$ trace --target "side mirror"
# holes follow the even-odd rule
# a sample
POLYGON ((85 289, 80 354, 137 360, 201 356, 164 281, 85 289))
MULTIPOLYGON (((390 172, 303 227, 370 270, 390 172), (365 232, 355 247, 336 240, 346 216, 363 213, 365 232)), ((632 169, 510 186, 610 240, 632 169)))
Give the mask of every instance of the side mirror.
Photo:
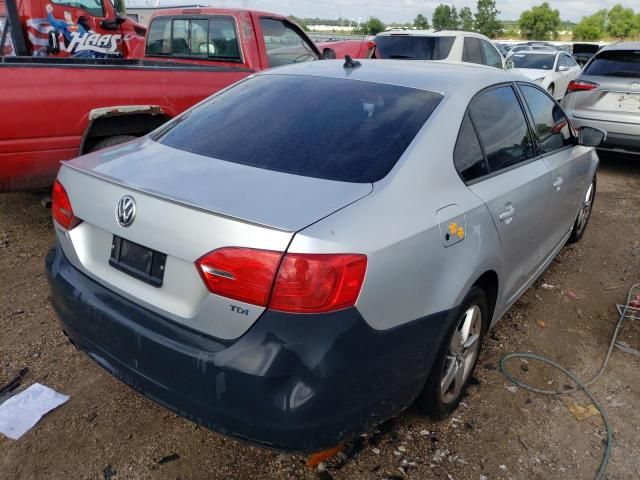
POLYGON ((322 58, 323 60, 330 59, 336 59, 336 53, 333 49, 329 48, 325 48, 322 53, 322 58))
POLYGON ((118 16, 116 16, 115 19, 105 19, 100 22, 102 27, 107 30, 117 30, 119 26, 125 22, 127 21, 126 17, 118 16))
POLYGON ((505 64, 505 68, 508 69, 512 69, 514 68, 514 64, 513 60, 506 60, 505 64))
POLYGON ((49 31, 47 39, 47 53, 52 54, 58 54, 60 51, 59 37, 60 33, 58 30, 49 31))
POLYGON ((559 65, 557 71, 562 72, 568 71, 569 69, 569 67, 565 65, 559 65))
POLYGON ((584 126, 578 129, 578 141, 579 145, 585 146, 596 147, 600 145, 605 139, 606 141, 607 134, 606 132, 597 128, 586 126, 584 126))

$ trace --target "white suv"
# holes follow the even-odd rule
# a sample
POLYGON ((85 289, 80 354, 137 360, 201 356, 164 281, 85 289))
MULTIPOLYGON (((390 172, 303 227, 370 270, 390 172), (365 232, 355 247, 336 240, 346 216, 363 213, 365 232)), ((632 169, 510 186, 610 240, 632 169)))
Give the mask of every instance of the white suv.
POLYGON ((505 68, 504 58, 492 42, 485 36, 474 32, 442 30, 405 30, 399 29, 382 32, 375 37, 376 49, 375 57, 386 59, 444 60, 474 63, 500 68, 505 68))

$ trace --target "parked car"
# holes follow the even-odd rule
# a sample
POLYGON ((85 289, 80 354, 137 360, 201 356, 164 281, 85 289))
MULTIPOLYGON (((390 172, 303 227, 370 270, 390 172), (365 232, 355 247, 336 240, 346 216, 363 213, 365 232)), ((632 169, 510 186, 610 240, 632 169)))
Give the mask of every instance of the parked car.
POLYGON ((518 52, 510 55, 507 59, 507 68, 511 68, 530 78, 548 91, 555 99, 560 100, 564 95, 570 81, 574 80, 580 74, 580 68, 573 58, 568 53, 557 51, 529 51, 525 52, 518 52))
POLYGON ((574 58, 578 64, 582 67, 597 53, 600 48, 600 44, 596 43, 574 43, 572 46, 572 53, 574 58))
MULTIPOLYGON (((142 59, 92 58, 0 57, 0 85, 2 112, 0 119, 0 192, 27 190, 50 189, 58 170, 60 161, 146 134, 208 96, 257 71, 290 63, 321 59, 330 56, 342 58, 347 53, 354 58, 371 55, 375 46, 372 42, 357 40, 321 43, 314 43, 301 28, 285 16, 249 10, 212 8, 176 8, 156 11, 142 40, 144 55, 142 59), (54 112, 50 119, 44 112, 54 112)), ((110 4, 110 0, 95 0, 110 4)))
POLYGON ((437 60, 457 61, 481 64, 497 68, 504 68, 504 58, 496 46, 486 36, 473 32, 441 30, 410 30, 396 29, 380 33, 373 39, 376 46, 375 57, 382 59, 437 60))
POLYGON ((313 62, 260 72, 211 97, 146 137, 63 163, 54 187, 52 209, 57 241, 47 260, 52 302, 65 334, 103 368, 160 404, 206 427, 263 445, 292 450, 320 450, 351 439, 415 403, 435 419, 443 418, 457 406, 471 377, 486 333, 546 268, 565 243, 582 238, 593 206, 598 158, 593 147, 605 134, 587 126, 576 134, 558 104, 543 89, 520 76, 483 66, 454 63, 363 60, 358 67, 338 61, 313 62))
POLYGON ((606 140, 599 148, 640 155, 640 42, 621 42, 603 47, 585 66, 577 79, 569 84, 567 94, 563 100, 563 106, 574 124, 579 126, 586 125, 606 130, 608 132, 606 140))

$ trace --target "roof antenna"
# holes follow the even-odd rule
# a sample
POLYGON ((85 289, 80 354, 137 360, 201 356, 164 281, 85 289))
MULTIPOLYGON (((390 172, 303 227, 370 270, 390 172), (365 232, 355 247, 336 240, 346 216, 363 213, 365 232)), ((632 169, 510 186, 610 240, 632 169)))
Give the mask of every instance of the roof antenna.
POLYGON ((345 62, 343 65, 344 68, 356 68, 362 65, 359 61, 354 61, 351 57, 350 55, 345 55, 345 62))

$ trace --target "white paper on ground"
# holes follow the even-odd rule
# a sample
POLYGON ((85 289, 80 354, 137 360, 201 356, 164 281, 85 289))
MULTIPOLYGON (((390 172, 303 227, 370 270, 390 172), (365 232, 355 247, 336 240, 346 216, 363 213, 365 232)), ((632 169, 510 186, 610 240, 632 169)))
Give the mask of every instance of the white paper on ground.
POLYGON ((0 432, 12 439, 17 440, 37 423, 45 414, 68 401, 69 396, 61 394, 50 388, 36 382, 23 391, 10 398, 0 405, 0 432))

